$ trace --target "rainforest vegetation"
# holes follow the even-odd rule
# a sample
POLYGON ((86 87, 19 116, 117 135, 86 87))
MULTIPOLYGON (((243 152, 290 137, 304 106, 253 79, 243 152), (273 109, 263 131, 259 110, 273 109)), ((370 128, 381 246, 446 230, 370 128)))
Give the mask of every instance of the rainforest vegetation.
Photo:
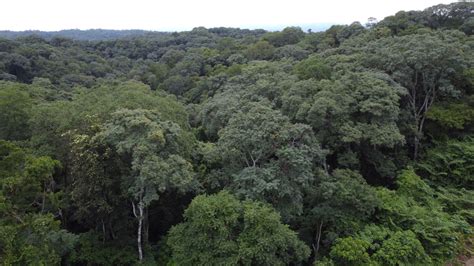
POLYGON ((167 33, 131 31, 122 34, 99 30, 86 33, 70 31, 67 37, 3 32, 0 36, 0 263, 7 265, 407 265, 445 265, 472 251, 474 211, 474 3, 455 3, 430 7, 422 11, 399 12, 378 22, 371 20, 366 24, 335 25, 322 32, 305 32, 296 26, 273 32, 232 28, 195 28, 191 31, 167 33))

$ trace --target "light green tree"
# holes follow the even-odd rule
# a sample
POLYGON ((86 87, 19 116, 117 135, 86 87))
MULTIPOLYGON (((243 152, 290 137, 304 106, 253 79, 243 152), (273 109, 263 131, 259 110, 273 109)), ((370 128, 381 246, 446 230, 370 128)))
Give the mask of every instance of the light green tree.
POLYGON ((309 249, 288 226, 281 223, 279 214, 270 206, 254 201, 240 201, 229 193, 224 191, 217 194, 208 196, 202 195, 196 197, 184 213, 184 222, 173 227, 169 232, 167 244, 172 248, 172 262, 181 265, 285 265, 302 263, 309 255, 309 249))
POLYGON ((0 139, 0 263, 7 265, 50 265, 59 264, 62 256, 73 249, 78 237, 60 228, 61 222, 54 217, 61 216, 61 204, 56 200, 59 193, 55 190, 52 177, 60 162, 47 157, 37 157, 30 154, 16 145, 0 139))

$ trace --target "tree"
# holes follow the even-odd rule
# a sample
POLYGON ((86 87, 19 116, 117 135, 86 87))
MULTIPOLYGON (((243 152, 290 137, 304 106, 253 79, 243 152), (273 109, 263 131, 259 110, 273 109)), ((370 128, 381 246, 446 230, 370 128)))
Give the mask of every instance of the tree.
POLYGON ((248 201, 241 202, 229 193, 224 191, 217 194, 208 196, 202 195, 196 197, 185 211, 184 216, 184 222, 173 227, 169 233, 167 243, 172 249, 172 262, 181 265, 239 265, 287 265, 291 263, 299 263, 305 260, 309 254, 309 248, 298 239, 296 233, 290 230, 288 226, 281 223, 279 214, 269 206, 255 201, 248 201))
POLYGON ((368 225, 364 230, 358 233, 355 237, 351 236, 338 239, 335 244, 331 249, 330 254, 331 258, 339 265, 424 265, 432 263, 429 257, 426 253, 421 243, 412 231, 398 231, 394 232, 386 228, 380 227, 373 225, 368 225))
POLYGON ((4 63, 5 72, 16 77, 13 79, 23 82, 30 82, 32 77, 32 73, 31 61, 23 55, 16 53, 8 53, 3 55, 2 55, 4 63))
POLYGON ((330 79, 331 75, 331 69, 324 63, 323 59, 317 56, 314 56, 302 61, 295 65, 295 69, 294 70, 300 79, 307 79, 312 78, 316 80, 326 79, 330 79))
POLYGON ((127 158, 124 163, 127 167, 123 173, 124 182, 131 204, 134 215, 138 221, 137 236, 137 241, 139 260, 143 260, 142 240, 143 232, 143 223, 146 218, 146 209, 151 203, 159 198, 160 194, 167 190, 174 189, 181 191, 188 191, 192 186, 193 181, 192 166, 185 158, 187 155, 189 146, 187 142, 186 135, 176 123, 162 120, 159 112, 140 109, 133 110, 123 109, 113 113, 111 120, 106 123, 102 132, 98 136, 102 138, 115 149, 118 154, 127 158))
MULTIPOLYGON (((474 121, 474 109, 472 106, 474 101, 474 97, 471 96, 466 104, 465 102, 448 103, 433 105, 429 112, 426 115, 429 120, 436 122, 437 129, 438 131, 440 126, 449 130, 462 130, 471 125, 474 121)), ((437 132, 429 132, 432 134, 437 132)))
POLYGON ((13 83, 1 82, 0 85, 0 139, 11 140, 23 140, 29 137, 30 133, 28 124, 28 120, 30 117, 32 106, 32 101, 28 93, 24 91, 24 86, 19 86, 13 83))
POLYGON ((404 93, 404 89, 397 85, 386 75, 374 72, 349 72, 338 76, 336 80, 306 80, 295 83, 282 97, 282 110, 295 121, 311 125, 317 138, 324 149, 328 149, 330 155, 328 162, 332 167, 350 167, 354 169, 359 165, 376 172, 383 177, 394 176, 396 168, 394 160, 380 152, 381 148, 392 148, 404 144, 405 140, 398 127, 397 122, 399 118, 399 99, 404 93))
POLYGON ((300 60, 307 58, 308 56, 311 52, 297 45, 286 45, 276 49, 275 54, 275 59, 281 59, 285 58, 289 59, 300 60))
POLYGON ((72 100, 60 100, 49 103, 42 103, 36 106, 29 123, 32 130, 32 146, 43 154, 51 156, 55 155, 62 163, 67 168, 70 161, 69 153, 71 149, 71 134, 65 134, 68 132, 75 134, 88 134, 91 126, 91 120, 94 120, 96 124, 101 124, 110 119, 112 113, 121 108, 136 109, 136 108, 149 109, 155 109, 159 111, 163 119, 173 121, 185 128, 189 127, 187 120, 187 114, 182 105, 176 101, 174 97, 167 94, 162 91, 152 91, 149 86, 139 82, 134 81, 120 82, 114 81, 101 84, 91 90, 85 89, 78 89, 73 95, 72 100))
POLYGON ((54 200, 54 194, 57 192, 54 183, 53 174, 60 166, 59 161, 51 159, 50 157, 44 156, 39 157, 29 154, 18 147, 6 141, 0 140, 0 149, 1 153, 0 162, 0 184, 5 206, 8 206, 10 218, 15 219, 21 222, 21 217, 26 215, 31 212, 43 213, 50 211, 60 215, 60 208, 54 200), (48 199, 50 202, 50 207, 46 206, 48 199))
POLYGON ((440 28, 459 29, 463 24, 465 22, 473 18, 474 5, 466 1, 458 1, 458 3, 453 3, 446 5, 441 4, 430 7, 422 11, 423 16, 427 17, 424 24, 432 28, 440 28))
POLYGON ((345 169, 336 169, 329 175, 324 175, 316 182, 310 188, 305 199, 305 216, 301 218, 302 223, 301 230, 309 232, 309 240, 312 244, 313 251, 317 261, 319 258, 320 243, 323 238, 323 234, 335 236, 356 232, 361 226, 376 210, 380 206, 380 201, 376 195, 376 191, 365 182, 361 175, 356 172, 345 169))
POLYGON ((271 44, 276 47, 281 47, 285 45, 289 45, 298 43, 299 41, 303 39, 305 35, 301 28, 297 27, 286 27, 280 32, 272 32, 268 33, 263 36, 263 39, 267 41, 271 44))
POLYGON ((94 136, 100 132, 100 125, 97 121, 93 121, 93 117, 88 131, 80 132, 70 132, 71 144, 70 157, 76 158, 70 162, 70 170, 71 184, 67 190, 71 200, 71 205, 75 207, 71 216, 77 223, 101 232, 102 240, 103 243, 108 240, 117 240, 117 227, 121 226, 124 215, 126 215, 129 209, 128 204, 122 204, 127 201, 127 196, 122 194, 122 180, 119 178, 122 166, 120 158, 113 148, 109 146, 100 138, 94 136))
POLYGON ((14 224, 5 224, 5 222, 0 223, 0 256, 0 262, 5 265, 57 265, 61 263, 61 258, 72 251, 77 241, 77 236, 68 232, 64 229, 60 229, 60 221, 54 219, 53 214, 31 214, 22 218, 22 222, 14 224))
POLYGON ((446 143, 440 143, 435 147, 427 151, 424 157, 417 165, 418 172, 427 179, 432 180, 439 184, 461 188, 474 189, 474 170, 472 166, 474 163, 474 138, 467 138, 459 141, 455 140, 451 140, 446 143))
POLYGON ((234 173, 230 187, 238 194, 248 198, 266 201, 270 203, 281 212, 286 221, 291 217, 301 213, 304 191, 315 178, 315 170, 320 169, 324 158, 323 154, 310 128, 304 125, 290 123, 288 118, 284 116, 279 112, 254 102, 247 111, 235 114, 230 120, 228 125, 218 133, 220 137, 217 144, 217 148, 230 172, 234 173))
POLYGON ((367 250, 371 244, 363 240, 355 239, 352 237, 347 237, 342 239, 337 240, 336 244, 332 248, 330 254, 334 261, 339 265, 365 265, 370 264, 370 258, 367 250))
POLYGON ((178 75, 173 75, 164 80, 162 84, 161 83, 161 88, 162 88, 168 92, 177 95, 182 95, 190 89, 193 85, 193 81, 190 77, 186 76, 185 77, 178 75))
POLYGON ((184 56, 185 54, 183 51, 174 49, 169 49, 162 55, 160 59, 160 63, 162 63, 166 65, 171 68, 175 66, 184 56))
POLYGON ((464 218, 458 215, 454 215, 445 211, 444 203, 437 199, 435 191, 414 172, 411 167, 401 172, 397 179, 397 190, 391 190, 384 188, 377 189, 377 196, 382 202, 378 211, 377 216, 379 223, 391 226, 398 230, 409 230, 414 233, 426 252, 435 263, 440 263, 456 255, 455 251, 463 231, 469 230, 470 226, 464 218))
POLYGON ((61 207, 58 201, 58 194, 60 194, 54 186, 52 176, 58 166, 59 162, 48 157, 36 157, 15 145, 6 141, 0 140, 0 248, 0 262, 5 265, 50 264, 59 264, 63 256, 72 250, 77 239, 76 236, 60 228, 60 222, 55 217, 61 217, 61 207))
POLYGON ((247 57, 252 60, 269 60, 273 57, 274 51, 274 46, 269 43, 269 42, 261 40, 247 48, 246 53, 247 57))
POLYGON ((334 25, 325 31, 303 32, 300 28, 290 27, 277 31, 198 27, 186 32, 162 33, 153 32, 73 31, 60 32, 74 39, 60 37, 54 32, 0 32, 0 109, 0 264, 128 265, 137 264, 211 264, 358 265, 444 265, 448 259, 459 257, 462 242, 471 234, 474 221, 473 159, 474 107, 473 29, 474 17, 472 2, 433 6, 423 11, 404 11, 364 28, 358 21, 348 25, 334 25), (184 210, 196 196, 197 207, 183 218, 184 210), (310 253, 288 228, 309 246, 310 253), (166 234, 176 224, 175 233, 166 234))
POLYGON ((427 113, 435 102, 440 96, 452 96, 460 93, 452 84, 450 80, 455 72, 463 69, 465 62, 463 56, 463 48, 461 44, 461 37, 455 33, 447 33, 425 34, 410 35, 399 37, 381 39, 378 41, 368 46, 367 52, 369 55, 366 62, 368 67, 377 67, 385 71, 392 76, 394 80, 398 82, 408 90, 406 103, 406 107, 411 113, 414 130, 413 137, 413 159, 417 160, 419 151, 420 141, 423 136, 423 131, 427 113))
POLYGON ((246 67, 242 69, 240 74, 223 81, 218 79, 219 83, 216 91, 210 91, 207 93, 214 96, 203 102, 200 106, 199 120, 203 130, 207 137, 212 140, 216 140, 218 136, 218 131, 227 125, 228 121, 234 114, 240 110, 244 112, 250 107, 249 102, 258 102, 263 105, 274 105, 278 106, 281 105, 281 95, 290 88, 293 83, 297 81, 297 77, 287 73, 292 65, 271 62, 257 61, 249 63, 246 67))
POLYGON ((373 145, 378 145, 391 147, 403 143, 404 139, 397 128, 396 123, 399 111, 398 102, 404 91, 392 83, 383 76, 376 73, 364 72, 366 73, 349 73, 340 77, 338 81, 322 80, 318 82, 307 81, 295 84, 293 88, 289 90, 283 99, 283 108, 289 112, 297 115, 295 119, 300 119, 313 126, 320 140, 334 150, 336 146, 344 142, 360 143, 366 141, 373 145), (286 101, 298 101, 300 105, 287 103, 286 101))
POLYGON ((390 265, 413 264, 428 264, 432 262, 426 253, 420 241, 416 237, 416 236, 412 231, 408 230, 409 231, 399 231, 392 234, 389 239, 385 240, 382 244, 379 250, 377 250, 373 256, 376 261, 383 265, 390 265))

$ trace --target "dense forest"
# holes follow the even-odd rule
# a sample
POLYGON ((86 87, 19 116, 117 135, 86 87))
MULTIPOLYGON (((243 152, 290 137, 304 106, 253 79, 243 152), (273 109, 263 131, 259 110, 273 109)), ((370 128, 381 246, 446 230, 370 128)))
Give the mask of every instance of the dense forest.
POLYGON ((427 265, 457 264, 472 257, 474 211, 474 2, 434 6, 421 11, 399 12, 378 22, 371 20, 366 24, 335 25, 322 32, 305 32, 296 26, 273 32, 230 28, 198 28, 185 32, 166 33, 137 31, 135 36, 97 30, 79 38, 32 34, 0 37, 0 262, 4 265, 427 265))
POLYGON ((130 38, 142 36, 149 34, 152 34, 156 36, 161 35, 168 35, 171 33, 165 32, 155 32, 140 30, 105 30, 101 29, 79 30, 76 29, 72 30, 50 31, 40 31, 36 30, 24 31, 0 31, 0 37, 8 39, 15 39, 21 37, 27 37, 33 35, 35 35, 49 41, 54 38, 67 38, 75 40, 92 41, 115 40, 117 39, 130 38))

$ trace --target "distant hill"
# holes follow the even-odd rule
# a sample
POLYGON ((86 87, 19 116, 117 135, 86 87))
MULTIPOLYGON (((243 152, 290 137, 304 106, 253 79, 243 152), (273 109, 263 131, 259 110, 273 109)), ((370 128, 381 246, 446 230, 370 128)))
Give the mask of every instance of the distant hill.
MULTIPOLYGON (((315 23, 313 24, 309 24, 293 25, 291 26, 296 26, 301 28, 302 30, 306 32, 306 31, 310 30, 313 32, 317 32, 324 31, 328 29, 333 25, 337 25, 339 23, 315 23)), ((269 25, 262 27, 262 28, 269 31, 280 31, 289 25, 269 25)))
MULTIPOLYGON (((76 40, 81 40, 96 41, 117 39, 140 36, 146 35, 147 33, 151 33, 151 31, 139 30, 117 30, 95 29, 86 30, 70 29, 71 30, 51 31, 40 31, 36 30, 26 31, 0 31, 0 37, 11 39, 15 39, 19 37, 23 37, 32 35, 36 35, 41 37, 45 39, 51 39, 55 37, 61 37, 68 38, 76 40)), ((163 34, 169 34, 164 32, 163 32, 163 34)), ((152 32, 156 34, 158 32, 152 32)))
MULTIPOLYGON (((76 40, 87 41, 99 41, 119 39, 134 37, 138 37, 151 34, 155 35, 167 35, 171 32, 148 31, 144 30, 118 30, 96 29, 83 30, 75 29, 67 29, 69 30, 53 31, 41 31, 37 30, 17 31, 0 30, 0 38, 13 39, 34 35, 38 36, 44 39, 49 40, 56 37, 62 37, 76 40)), ((323 31, 329 28, 333 24, 327 23, 322 23, 318 24, 308 24, 299 26, 306 32, 310 29, 314 32, 323 31)), ((282 25, 276 25, 272 26, 267 26, 261 27, 266 30, 273 31, 279 31, 286 27, 282 25)), ((221 28, 212 28, 216 30, 221 28)), ((258 31, 257 29, 252 31, 258 31)))

